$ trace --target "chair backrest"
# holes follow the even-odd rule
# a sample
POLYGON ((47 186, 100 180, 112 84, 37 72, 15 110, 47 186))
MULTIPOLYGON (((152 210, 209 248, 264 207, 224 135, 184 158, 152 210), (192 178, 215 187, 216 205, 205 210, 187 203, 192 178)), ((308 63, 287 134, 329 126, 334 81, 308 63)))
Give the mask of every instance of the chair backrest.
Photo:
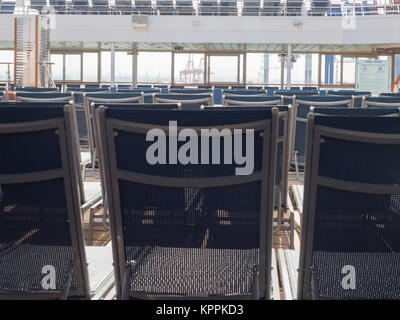
POLYGON ((81 88, 73 89, 68 89, 67 92, 72 92, 74 107, 76 114, 77 124, 80 142, 83 144, 89 144, 89 139, 86 114, 84 98, 84 95, 90 93, 90 94, 99 93, 108 93, 109 91, 108 89, 96 88, 81 88))
POLYGON ((298 153, 297 154, 297 159, 299 164, 304 164, 305 151, 306 141, 307 119, 308 114, 312 106, 316 107, 343 108, 351 108, 353 100, 348 97, 318 96, 304 96, 295 98, 294 107, 294 112, 296 115, 293 122, 291 134, 292 134, 290 141, 291 145, 291 156, 293 157, 294 152, 298 153))
POLYGON ((192 95, 196 94, 200 94, 202 95, 212 93, 212 90, 210 89, 198 89, 196 88, 192 89, 188 89, 184 88, 186 89, 170 89, 169 92, 171 94, 188 94, 192 95))
POLYGON ((328 115, 345 116, 387 116, 400 115, 400 108, 383 108, 379 107, 359 108, 351 108, 353 109, 345 108, 340 108, 312 107, 310 111, 311 113, 328 115))
POLYGON ((400 96, 396 97, 397 96, 382 96, 380 97, 363 97, 363 99, 362 106, 367 108, 370 107, 387 107, 391 108, 396 107, 400 107, 400 96))
POLYGON ((235 89, 231 90, 224 90, 226 89, 222 90, 222 95, 224 95, 228 97, 239 96, 266 96, 266 91, 258 90, 248 90, 244 89, 240 90, 235 89))
POLYGON ((400 224, 400 168, 398 159, 400 158, 400 116, 341 116, 310 114, 308 120, 307 144, 304 192, 304 199, 298 285, 298 299, 320 298, 339 299, 400 299, 399 266, 400 242, 398 228, 400 224))
POLYGON ((71 93, 62 93, 54 92, 56 93, 51 92, 47 93, 29 92, 17 92, 15 96, 16 101, 35 102, 63 102, 67 103, 73 99, 71 93))
POLYGON ((197 94, 160 94, 154 95, 154 103, 180 103, 183 109, 195 109, 199 110, 201 106, 207 105, 210 106, 214 105, 213 96, 212 92, 209 94, 201 94, 203 95, 197 94))
POLYGON ((253 95, 241 96, 237 96, 223 95, 222 100, 222 104, 225 105, 242 105, 244 104, 250 106, 255 106, 278 105, 282 104, 282 98, 278 97, 269 97, 264 95, 262 96, 253 95))
POLYGON ((94 116, 93 110, 91 110, 90 105, 93 102, 106 104, 109 103, 143 103, 144 98, 143 93, 139 92, 131 92, 129 93, 84 93, 84 104, 85 112, 86 124, 88 131, 88 139, 89 147, 92 159, 96 158, 95 157, 95 149, 94 116))
POLYGON ((353 107, 360 108, 362 107, 363 99, 363 97, 369 97, 371 96, 371 92, 347 90, 338 90, 336 91, 328 90, 326 94, 328 96, 352 96, 352 97, 354 101, 353 103, 353 107))
MULTIPOLYGON (((275 171, 275 159, 278 119, 278 110, 230 110, 226 112, 218 110, 116 110, 101 108, 95 113, 98 118, 104 157, 107 187, 115 192, 109 193, 110 217, 117 295, 123 296, 122 288, 127 289, 131 296, 185 297, 212 296, 269 298, 272 237, 273 194, 275 171), (196 158, 203 159, 202 163, 191 157, 188 164, 187 152, 182 149, 177 153, 179 162, 175 160, 174 137, 179 136, 176 148, 184 148, 183 136, 198 140, 196 133, 215 128, 225 128, 224 139, 220 139, 220 145, 224 151, 217 163, 215 155, 205 146, 199 149, 196 158), (233 137, 232 130, 241 128, 246 131, 235 131, 237 149, 244 150, 253 145, 254 157, 254 171, 245 175, 238 175, 236 164, 229 160, 232 156, 233 149, 229 149, 233 137), (170 142, 168 155, 154 148, 154 140, 159 133, 161 141, 163 134, 170 142), (164 163, 164 155, 168 161, 165 165, 156 162, 164 163), (155 160, 156 152, 161 158, 155 160)), ((201 136, 203 142, 213 143, 210 137, 201 136)), ((214 153, 221 149, 216 145, 214 153)))
POLYGON ((58 88, 47 88, 29 87, 16 87, 15 90, 18 93, 35 93, 33 92, 42 93, 49 93, 54 92, 52 93, 58 92, 58 88))
POLYGON ((33 103, 0 103, 0 148, 7 151, 2 153, 0 164, 0 261, 2 268, 0 275, 0 298, 64 298, 73 296, 89 298, 90 292, 80 214, 77 165, 75 156, 76 152, 73 135, 74 130, 71 107, 64 107, 63 104, 45 103, 32 107, 33 103))
POLYGON ((381 94, 378 96, 383 97, 389 96, 387 97, 396 96, 400 96, 400 92, 396 93, 379 93, 381 94))

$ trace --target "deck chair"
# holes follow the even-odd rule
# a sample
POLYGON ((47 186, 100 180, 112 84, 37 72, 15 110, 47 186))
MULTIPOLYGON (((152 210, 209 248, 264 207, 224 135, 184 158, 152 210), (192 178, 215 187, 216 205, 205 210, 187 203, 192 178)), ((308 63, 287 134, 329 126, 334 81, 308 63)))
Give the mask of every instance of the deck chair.
POLYGON ((2 1, 0 4, 0 14, 12 14, 14 13, 15 5, 15 1, 2 1))
POLYGON ((47 1, 45 0, 30 0, 30 6, 28 6, 32 9, 34 9, 40 12, 42 11, 43 7, 47 6, 47 1))
POLYGON ((110 206, 111 229, 117 290, 118 298, 126 299, 131 298, 244 298, 267 299, 271 298, 272 224, 273 196, 275 170, 276 142, 278 131, 278 110, 249 110, 245 114, 242 110, 225 112, 210 110, 114 110, 100 107, 96 113, 104 158, 107 186, 114 193, 108 193, 110 206), (184 128, 246 128, 255 130, 255 173, 245 176, 237 176, 233 165, 150 165, 146 158, 146 151, 151 142, 146 140, 146 133, 153 128, 167 128, 170 120, 177 121, 179 133, 184 128))
POLYGON ((55 9, 58 15, 59 14, 63 14, 67 13, 67 5, 65 0, 49 0, 49 5, 55 9))
POLYGON ((110 248, 101 248, 85 247, 80 217, 78 181, 78 174, 73 133, 74 133, 71 107, 65 107, 61 104, 55 105, 44 104, 33 108, 14 104, 0 104, 0 144, 2 150, 8 150, 1 155, 0 176, 0 263, 2 272, 0 274, 0 299, 82 299, 99 298, 99 289, 103 290, 101 282, 112 281, 111 263, 110 248), (95 262, 104 264, 100 268, 95 262))
POLYGON ((203 88, 205 89, 200 88, 188 89, 184 88, 186 89, 170 89, 169 92, 171 94, 188 94, 192 95, 199 94, 201 95, 208 94, 212 93, 212 89, 203 88))
POLYGON ((250 90, 265 90, 263 86, 259 85, 261 86, 247 86, 247 89, 250 90))
MULTIPOLYGON (((133 10, 132 1, 130 0, 115 0, 115 4, 114 9, 117 13, 122 14, 132 14, 133 10)), ((119 84, 118 87, 120 86, 119 84)))
POLYGON ((263 7, 261 10, 262 15, 265 16, 276 16, 280 14, 281 14, 281 4, 279 0, 264 0, 263 3, 263 7))
POLYGON ((92 6, 90 9, 90 11, 98 14, 110 14, 111 12, 111 8, 109 4, 108 0, 92 0, 92 6))
POLYGON ((72 94, 70 93, 66 93, 50 92, 46 93, 36 92, 16 92, 15 97, 16 101, 27 102, 63 102, 67 103, 72 100, 72 94))
POLYGON ((379 97, 363 97, 362 103, 362 107, 366 108, 371 107, 384 107, 395 108, 400 106, 400 95, 399 97, 393 96, 387 97, 389 96, 383 96, 379 97))
POLYGON ((266 96, 266 91, 262 90, 251 90, 241 89, 243 90, 235 89, 222 89, 220 94, 231 97, 236 96, 266 96))
MULTIPOLYGON (((293 270, 293 282, 297 284, 295 288, 285 290, 300 299, 400 299, 400 288, 398 277, 400 270, 399 244, 397 240, 400 208, 399 170, 398 161, 400 154, 400 115, 388 116, 366 115, 372 111, 368 110, 354 110, 356 116, 310 114, 308 120, 307 147, 307 161, 304 192, 304 210, 302 224, 300 252, 295 259, 286 259, 285 262, 296 263, 285 270, 280 269, 280 274, 287 274, 288 270, 293 270)), ((385 108, 377 108, 375 112, 386 112, 385 108)))
MULTIPOLYGON (((16 92, 16 101, 21 102, 36 102, 40 103, 47 102, 54 102, 52 103, 64 102, 64 104, 67 104, 74 99, 73 98, 71 93, 62 93, 54 92, 47 93, 29 92, 16 92)), ((80 163, 81 171, 85 174, 87 166, 91 163, 91 156, 89 152, 85 150, 80 150, 80 163)))
POLYGON ((220 15, 223 16, 237 16, 238 14, 237 0, 220 0, 220 15))
POLYGON ((176 12, 175 11, 174 5, 172 0, 157 0, 156 3, 156 9, 159 15, 172 15, 176 12))
POLYGON ((143 103, 150 103, 148 104, 154 103, 153 98, 154 94, 159 94, 161 93, 161 89, 155 88, 139 87, 141 88, 126 89, 124 88, 118 89, 118 93, 139 93, 143 94, 143 103))
POLYGON ((338 90, 336 91, 328 90, 326 95, 329 96, 334 96, 332 95, 339 96, 351 96, 353 100, 353 107, 357 108, 361 108, 362 106, 363 98, 366 97, 371 97, 371 92, 365 92, 349 90, 338 90))
POLYGON ((83 96, 85 112, 86 125, 88 132, 88 142, 92 168, 91 173, 93 177, 97 177, 95 172, 97 157, 94 138, 93 115, 90 109, 90 102, 105 103, 143 103, 143 94, 139 92, 136 93, 84 93, 83 96))
POLYGON ((127 84, 118 84, 117 87, 117 89, 130 89, 132 86, 133 85, 127 84))
POLYGON ((213 95, 211 92, 210 94, 201 94, 203 95, 197 94, 160 94, 154 95, 153 100, 154 98, 154 103, 177 103, 181 104, 182 109, 185 110, 191 109, 194 110, 199 110, 203 106, 214 106, 213 95))
POLYGON ((135 0, 135 7, 134 12, 135 14, 146 15, 151 15, 154 13, 154 9, 152 8, 152 4, 151 0, 135 0))
POLYGON ((72 4, 74 13, 82 14, 86 14, 88 13, 90 8, 89 9, 89 4, 88 0, 72 0, 72 4))
POLYGON ((219 15, 219 11, 218 2, 217 0, 200 0, 198 8, 199 15, 212 16, 219 15))
POLYGON ((400 92, 395 93, 389 92, 391 93, 381 93, 380 92, 379 97, 393 97, 391 96, 395 97, 400 96, 400 92))
POLYGON ((16 87, 15 90, 18 93, 54 93, 58 92, 58 89, 56 88, 48 88, 30 87, 16 87))
POLYGON ((330 5, 330 0, 312 0, 311 9, 311 13, 312 15, 321 16, 327 15, 329 11, 330 5))
MULTIPOLYGON (((357 108, 343 108, 339 106, 334 108, 330 107, 311 107, 310 110, 311 113, 328 115, 345 116, 391 116, 399 114, 399 108, 392 108, 370 107, 361 109, 357 108)), ((293 184, 292 187, 293 196, 295 205, 300 214, 304 213, 303 212, 303 206, 304 184, 293 184)))
POLYGON ((88 133, 86 117, 84 103, 84 93, 106 93, 110 90, 103 88, 74 88, 72 89, 68 89, 67 92, 71 92, 73 97, 73 101, 77 115, 77 122, 78 128, 79 138, 81 145, 88 146, 89 141, 88 140, 88 133))
POLYGON ((239 96, 223 95, 222 98, 222 105, 227 106, 239 105, 256 106, 279 105, 283 104, 282 103, 282 98, 278 97, 273 97, 261 96, 253 95, 239 96))
POLYGON ((243 1, 242 16, 259 16, 260 14, 260 0, 245 0, 243 1))
POLYGON ((66 91, 70 91, 71 92, 73 90, 81 90, 81 85, 79 84, 66 84, 66 91))
POLYGON ((302 0, 286 0, 286 15, 289 16, 300 16, 301 14, 303 2, 302 0))
POLYGON ((195 10, 193 6, 193 1, 191 0, 175 0, 176 8, 176 14, 179 15, 193 15, 195 14, 195 10))
POLYGON ((291 145, 290 150, 291 164, 294 165, 296 172, 296 177, 299 178, 300 167, 304 167, 305 159, 306 134, 307 128, 307 117, 311 107, 320 107, 343 108, 352 108, 352 100, 347 97, 303 96, 301 97, 295 97, 294 112, 297 115, 293 119, 290 143, 291 145))

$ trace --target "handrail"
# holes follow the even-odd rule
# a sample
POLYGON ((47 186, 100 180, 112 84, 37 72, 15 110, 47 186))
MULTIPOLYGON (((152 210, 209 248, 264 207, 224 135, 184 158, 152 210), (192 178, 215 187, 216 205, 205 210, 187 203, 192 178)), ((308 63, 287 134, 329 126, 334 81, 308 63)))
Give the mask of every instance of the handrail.
MULTIPOLYGON (((202 15, 260 16, 300 16, 304 15, 315 16, 348 16, 353 15, 357 16, 387 14, 400 14, 400 4, 391 3, 387 0, 382 4, 369 4, 352 2, 348 3, 344 1, 332 3, 330 0, 312 0, 308 1, 298 0, 287 0, 282 3, 278 0, 269 0, 247 1, 240 2, 236 0, 220 0, 219 4, 216 0, 199 0, 198 5, 196 1, 188 1, 188 5, 184 5, 174 4, 171 0, 171 5, 159 4, 148 1, 148 5, 139 5, 133 6, 130 0, 115 3, 111 5, 111 0, 105 0, 103 4, 90 6, 88 1, 86 5, 74 6, 70 4, 60 5, 54 5, 53 10, 47 11, 51 13, 74 14, 104 14, 111 15, 120 14, 171 15, 193 15, 198 16, 202 15)), ((42 12, 43 7, 39 5, 31 5, 25 7, 27 11, 34 10, 42 12)), ((17 8, 4 7, 0 7, 0 12, 5 13, 13 13, 17 8)))

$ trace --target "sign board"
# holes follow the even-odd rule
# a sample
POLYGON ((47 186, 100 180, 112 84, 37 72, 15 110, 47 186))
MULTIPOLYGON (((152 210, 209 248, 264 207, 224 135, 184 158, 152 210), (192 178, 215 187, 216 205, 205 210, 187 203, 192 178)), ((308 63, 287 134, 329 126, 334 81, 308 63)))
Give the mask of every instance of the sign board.
POLYGON ((391 83, 390 64, 388 60, 378 60, 374 59, 362 60, 357 59, 356 70, 356 91, 370 91, 374 95, 384 92, 390 92, 391 83))

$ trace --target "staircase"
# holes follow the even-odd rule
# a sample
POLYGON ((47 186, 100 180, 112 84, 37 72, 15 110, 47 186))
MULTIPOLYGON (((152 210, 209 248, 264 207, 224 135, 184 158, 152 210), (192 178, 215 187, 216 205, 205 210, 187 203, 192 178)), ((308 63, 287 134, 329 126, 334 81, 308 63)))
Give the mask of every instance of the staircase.
POLYGON ((45 23, 46 16, 17 15, 15 19, 15 85, 18 87, 48 87, 51 80, 51 76, 47 64, 49 60, 50 53, 49 42, 49 31, 45 23))

